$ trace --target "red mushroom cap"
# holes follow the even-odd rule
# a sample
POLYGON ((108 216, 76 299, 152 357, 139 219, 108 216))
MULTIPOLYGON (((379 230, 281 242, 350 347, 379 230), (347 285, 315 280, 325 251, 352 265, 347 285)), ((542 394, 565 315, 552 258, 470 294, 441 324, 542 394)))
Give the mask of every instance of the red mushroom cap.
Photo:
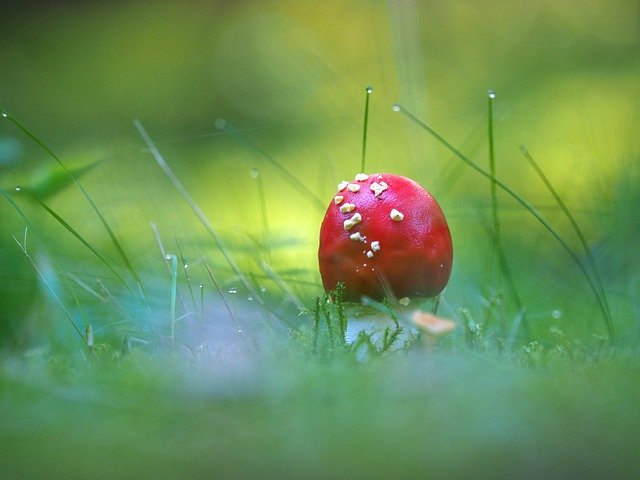
POLYGON ((334 289, 339 282, 345 283, 345 298, 357 299, 364 295, 378 300, 393 293, 397 298, 423 296, 435 296, 443 290, 450 277, 453 256, 451 236, 444 214, 435 199, 421 186, 409 178, 387 173, 370 175, 358 174, 353 182, 341 182, 336 195, 327 209, 320 231, 319 264, 323 285, 326 291, 334 289))

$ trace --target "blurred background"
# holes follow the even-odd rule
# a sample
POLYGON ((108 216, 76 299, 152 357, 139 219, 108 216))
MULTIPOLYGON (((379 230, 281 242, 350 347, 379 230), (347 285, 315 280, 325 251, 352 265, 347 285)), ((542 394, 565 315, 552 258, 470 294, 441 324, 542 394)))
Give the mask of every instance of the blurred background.
MULTIPOLYGON (((169 277, 158 239, 171 251, 198 263, 199 251, 208 258, 226 290, 236 288, 237 279, 205 229, 156 163, 132 122, 138 119, 219 234, 243 271, 272 284, 276 296, 306 304, 321 291, 316 263, 317 234, 324 211, 340 179, 353 177, 360 165, 365 86, 372 85, 366 171, 390 171, 415 178, 437 198, 449 220, 455 247, 455 263, 444 312, 452 316, 459 307, 478 309, 501 287, 490 239, 489 184, 392 107, 397 101, 480 165, 487 167, 487 90, 495 89, 495 128, 497 175, 539 209, 576 250, 579 246, 560 210, 518 149, 525 144, 582 225, 599 264, 621 332, 634 328, 637 311, 639 253, 640 7, 637 1, 590 0, 577 4, 547 0, 517 1, 353 1, 293 1, 23 2, 5 10, 0 18, 0 104, 60 157, 67 167, 73 170, 122 243, 149 288, 150 303, 165 313, 169 277), (240 134, 234 140, 221 129, 222 121, 240 134), (282 168, 294 175, 304 188, 282 175, 282 168)), ((0 313, 4 340, 19 345, 55 331, 63 343, 70 330, 51 294, 53 288, 68 305, 79 303, 98 328, 114 322, 100 313, 104 307, 74 280, 69 287, 68 272, 97 289, 101 282, 114 292, 113 274, 39 205, 13 191, 16 184, 30 188, 126 276, 124 265, 86 199, 48 154, 11 122, 0 121, 0 186, 7 195, 0 199, 0 313), (44 275, 38 277, 13 237, 22 242, 29 221, 28 251, 44 275)), ((535 326, 561 321, 581 332, 604 334, 603 325, 586 281, 559 245, 509 197, 499 192, 503 234, 514 279, 535 326)), ((207 275, 200 265, 195 284, 207 275)))

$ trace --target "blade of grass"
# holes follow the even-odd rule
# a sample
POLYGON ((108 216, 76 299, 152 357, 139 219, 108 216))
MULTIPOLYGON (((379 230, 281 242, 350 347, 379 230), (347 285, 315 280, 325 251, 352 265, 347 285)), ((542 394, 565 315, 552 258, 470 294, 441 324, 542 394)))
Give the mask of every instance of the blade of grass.
POLYGON ((303 310, 304 305, 286 281, 264 260, 260 259, 261 260, 257 260, 260 266, 264 272, 281 290, 299 310, 303 310))
POLYGON ((212 271, 202 253, 199 253, 202 262, 215 288, 218 292, 223 303, 230 317, 234 323, 237 332, 240 336, 243 341, 246 341, 244 333, 235 314, 230 307, 212 271))
POLYGON ((0 193, 4 197, 23 219, 26 225, 30 225, 31 224, 26 216, 11 197, 8 192, 7 193, 4 189, 0 189, 0 193))
POLYGON ((320 297, 315 297, 313 312, 314 316, 314 320, 312 334, 313 338, 312 351, 314 354, 317 353, 318 342, 320 323, 320 301, 321 301, 320 297))
POLYGON ((599 291, 592 278, 589 271, 575 251, 569 245, 551 225, 540 215, 536 209, 508 186, 477 165, 454 147, 430 127, 417 118, 410 112, 399 104, 394 104, 393 110, 401 113, 423 130, 429 134, 448 150, 478 173, 490 180, 495 181, 496 185, 512 197, 544 227, 561 245, 580 269, 587 281, 596 298, 598 304, 602 312, 609 337, 612 342, 615 338, 614 328, 612 322, 608 315, 602 299, 600 297, 599 291))
POLYGON ((17 127, 48 154, 52 158, 53 158, 70 177, 79 189, 92 208, 107 232, 109 237, 132 276, 135 280, 139 287, 143 298, 145 296, 142 282, 120 242, 97 206, 97 205, 82 185, 75 174, 69 170, 57 155, 42 141, 12 115, 3 109, 2 112, 2 117, 7 119, 17 127))
POLYGON ((582 230, 571 212, 548 178, 529 152, 524 145, 520 145, 520 150, 529 163, 536 172, 543 182, 570 223, 583 248, 586 255, 587 261, 591 269, 597 283, 609 323, 612 323, 612 317, 604 288, 604 284, 591 249, 582 230))
POLYGON ((270 233, 267 212, 266 199, 264 185, 260 172, 256 167, 250 171, 250 176, 256 180, 259 200, 261 210, 263 233, 263 244, 267 254, 268 261, 271 262, 271 250, 270 233))
POLYGON ((67 172, 59 168, 59 165, 54 165, 46 172, 29 184, 29 189, 43 199, 47 199, 64 190, 69 186, 73 184, 73 177, 79 178, 99 165, 103 160, 97 160, 92 163, 78 168, 70 169, 71 175, 67 172))
MULTIPOLYGON (((184 256, 181 248, 177 238, 175 239, 178 252, 179 256, 182 263, 183 270, 190 295, 192 300, 194 312, 197 311, 196 302, 188 271, 188 262, 184 256)), ((183 304, 185 307, 185 312, 187 309, 184 301, 183 300, 183 304)))
POLYGON ((133 294, 133 292, 126 282, 109 261, 104 257, 79 233, 57 213, 41 200, 27 189, 17 187, 18 190, 27 193, 34 200, 71 234, 75 237, 114 274, 119 281, 133 294))
MULTIPOLYGON (((102 291, 106 300, 113 309, 121 316, 127 320, 127 323, 135 326, 140 327, 141 325, 139 320, 134 321, 134 320, 127 310, 121 304, 118 299, 104 284, 100 279, 97 279, 96 282, 102 291)), ((148 321, 148 317, 146 320, 148 321)))
POLYGON ((153 141, 139 120, 135 120, 134 125, 143 139, 157 163, 161 168, 175 187, 179 192, 210 235, 213 239, 217 247, 227 262, 232 271, 242 282, 252 294, 252 296, 257 297, 257 292, 254 292, 252 287, 227 249, 221 237, 212 224, 181 182, 163 157, 153 141))
POLYGON ((165 249, 159 232, 156 225, 153 222, 150 224, 157 242, 161 255, 162 259, 165 260, 165 263, 167 267, 167 270, 170 274, 170 268, 168 264, 166 262, 166 258, 167 254, 165 249))
POLYGON ((50 285, 45 276, 28 252, 26 243, 27 233, 27 228, 26 226, 24 238, 25 238, 23 245, 14 235, 13 238, 25 256, 30 262, 43 283, 47 288, 52 296, 72 325, 85 344, 88 343, 84 333, 76 323, 72 316, 56 293, 54 288, 50 285))
MULTIPOLYGON (((502 243, 501 231, 498 208, 497 186, 495 180, 496 175, 494 137, 493 103, 496 96, 495 91, 489 89, 488 94, 488 133, 490 174, 492 177, 491 183, 490 181, 493 227, 493 236, 494 248, 497 253, 502 276, 507 283, 508 289, 515 304, 518 311, 522 311, 522 304, 510 270, 502 243)), ((506 335, 503 312, 501 315, 501 327, 503 331, 503 336, 506 335)), ((528 338, 528 329, 526 320, 523 316, 521 324, 524 326, 528 338)))
POLYGON ((636 336, 635 345, 637 349, 640 344, 640 275, 636 275, 630 283, 630 295, 633 300, 635 312, 635 324, 636 336))
POLYGON ((278 171, 283 178, 295 189, 301 193, 303 198, 305 198, 322 212, 326 207, 325 203, 316 196, 308 187, 298 180, 298 178, 281 165, 281 164, 251 141, 237 129, 231 126, 225 121, 221 119, 216 122, 216 127, 221 130, 239 143, 245 145, 258 154, 278 171))
POLYGON ((362 152, 360 172, 365 172, 366 149, 367 141, 368 122, 369 114, 369 109, 370 97, 373 92, 373 89, 370 85, 365 88, 365 101, 364 122, 363 131, 362 152))
POLYGON ((171 262, 171 292, 170 319, 171 323, 170 336, 172 345, 175 345, 175 328, 176 318, 175 314, 176 306, 177 277, 177 256, 173 254, 167 254, 166 259, 171 262))
POLYGON ((68 275, 64 275, 63 278, 68 291, 70 291, 73 298, 78 312, 82 320, 84 327, 85 335, 87 335, 88 328, 91 328, 90 324, 85 315, 83 307, 74 289, 70 283, 68 275))
POLYGON ((83 289, 90 294, 95 297, 102 302, 107 302, 107 298, 101 295, 71 272, 66 272, 66 275, 83 289))

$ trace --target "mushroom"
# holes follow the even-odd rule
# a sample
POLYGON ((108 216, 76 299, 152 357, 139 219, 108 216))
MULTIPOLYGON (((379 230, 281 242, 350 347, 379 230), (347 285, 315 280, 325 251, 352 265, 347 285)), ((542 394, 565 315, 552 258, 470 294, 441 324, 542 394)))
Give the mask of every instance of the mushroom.
POLYGON ((342 181, 338 186, 340 202, 334 195, 321 224, 318 256, 323 285, 326 291, 333 290, 340 281, 345 284, 345 299, 356 300, 363 296, 379 300, 385 297, 432 297, 441 292, 449 280, 452 264, 452 243, 450 233, 444 214, 435 199, 421 186, 409 178, 388 173, 370 175, 358 174, 352 182, 342 181))
POLYGON ((435 315, 417 310, 412 314, 412 322, 424 332, 427 337, 437 338, 446 335, 455 329, 456 325, 454 321, 438 317, 435 315))
POLYGON ((423 332, 428 351, 431 350, 439 338, 446 335, 451 332, 456 328, 455 322, 451 320, 440 318, 433 314, 423 312, 419 310, 415 310, 411 318, 412 322, 423 332))

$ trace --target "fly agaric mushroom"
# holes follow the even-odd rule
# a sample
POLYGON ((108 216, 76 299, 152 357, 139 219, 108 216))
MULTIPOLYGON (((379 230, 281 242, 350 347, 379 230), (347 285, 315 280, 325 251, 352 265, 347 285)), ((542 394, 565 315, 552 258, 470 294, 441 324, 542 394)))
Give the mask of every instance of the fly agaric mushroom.
POLYGON ((352 182, 339 182, 338 191, 328 207, 320 229, 319 264, 323 285, 326 291, 334 289, 340 281, 345 284, 345 299, 355 300, 363 296, 379 299, 393 295, 397 298, 424 296, 428 297, 435 296, 443 290, 449 280, 452 264, 452 241, 444 214, 434 198, 421 186, 409 178, 387 173, 368 175, 359 173, 352 182))

